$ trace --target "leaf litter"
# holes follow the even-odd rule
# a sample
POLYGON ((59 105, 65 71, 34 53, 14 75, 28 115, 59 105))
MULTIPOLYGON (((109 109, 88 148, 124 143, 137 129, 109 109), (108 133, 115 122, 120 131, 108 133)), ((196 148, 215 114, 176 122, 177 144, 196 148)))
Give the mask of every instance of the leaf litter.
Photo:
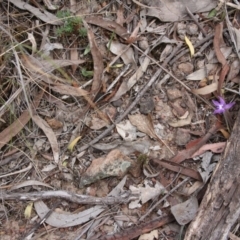
MULTIPOLYGON (((217 1, 205 0, 197 4, 180 0, 178 7, 173 2, 161 1, 142 2, 135 1, 75 2, 58 6, 51 1, 36 2, 10 1, 8 5, 1 1, 0 6, 8 19, 3 18, 1 26, 2 31, 0 64, 2 105, 0 109, 0 139, 1 156, 0 165, 1 195, 4 201, 0 206, 5 211, 0 236, 16 237, 33 236, 39 239, 45 229, 41 225, 44 221, 56 239, 75 239, 80 236, 84 239, 104 239, 105 235, 112 234, 109 239, 151 239, 163 237, 162 226, 176 220, 181 226, 191 222, 198 210, 197 192, 206 187, 219 159, 219 154, 223 153, 238 111, 239 93, 239 29, 237 12, 232 4, 227 4, 226 17, 215 22, 207 15, 213 8, 220 13, 225 9, 216 9, 217 1), (24 231, 9 229, 9 222, 16 225, 20 220, 24 222, 24 231), (68 11, 68 16, 72 21, 58 18, 56 11, 68 11), (18 73, 13 50, 18 54, 22 77, 18 73), (77 198, 81 195, 92 205, 80 203, 77 198), (227 106, 219 114, 221 101, 227 106), (137 223, 142 227, 137 229, 130 226, 137 223), (49 187, 63 192, 49 192, 49 187), (225 38, 226 28, 231 38, 225 38), (59 28, 64 29, 61 35, 57 34, 59 28), (102 201, 109 201, 102 205, 96 205, 102 201), (64 228, 64 232, 53 230, 64 228), (149 219, 142 222, 148 215, 149 219), (21 77, 24 85, 20 84, 21 77)), ((177 238, 179 232, 172 232, 173 239, 177 238)))

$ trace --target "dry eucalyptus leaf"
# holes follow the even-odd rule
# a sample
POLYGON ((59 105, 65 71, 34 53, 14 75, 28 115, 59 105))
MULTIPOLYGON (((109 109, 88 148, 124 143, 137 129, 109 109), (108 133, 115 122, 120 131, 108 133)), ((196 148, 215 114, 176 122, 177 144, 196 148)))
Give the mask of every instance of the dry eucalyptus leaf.
POLYGON ((37 115, 36 115, 32 116, 32 118, 33 120, 39 128, 41 128, 47 137, 51 146, 53 152, 53 156, 56 163, 60 162, 59 161, 59 149, 57 140, 56 136, 53 131, 50 127, 47 122, 37 115))
POLYGON ((73 87, 68 85, 62 84, 58 83, 60 84, 56 84, 56 85, 51 87, 52 90, 59 93, 68 95, 77 96, 87 96, 88 94, 88 92, 87 91, 80 88, 73 87))
POLYGON ((211 83, 211 84, 206 86, 202 88, 196 89, 192 89, 192 92, 196 94, 203 95, 205 95, 213 92, 217 90, 218 88, 218 82, 213 82, 215 83, 211 83))
POLYGON ((206 144, 199 148, 191 157, 193 158, 202 154, 209 150, 215 153, 222 153, 224 150, 226 146, 226 142, 217 142, 219 143, 206 144))
POLYGON ((171 211, 175 218, 177 222, 181 225, 185 225, 191 221, 193 219, 194 219, 197 213, 198 207, 198 201, 196 197, 191 197, 191 198, 184 202, 173 206, 171 207, 171 211))
POLYGON ((137 127, 138 130, 146 134, 150 137, 156 139, 158 139, 151 121, 148 116, 147 116, 140 114, 136 114, 134 115, 128 115, 128 117, 130 121, 133 125, 137 127))
MULTIPOLYGON (((46 223, 54 227, 60 227, 62 228, 74 226, 87 222, 93 218, 97 217, 100 213, 104 211, 104 208, 100 206, 95 206, 81 212, 77 213, 71 213, 63 211, 61 212, 55 212, 55 211, 47 218, 46 223)), ((34 206, 37 213, 40 217, 42 220, 50 210, 45 204, 42 200, 34 202, 34 206)))

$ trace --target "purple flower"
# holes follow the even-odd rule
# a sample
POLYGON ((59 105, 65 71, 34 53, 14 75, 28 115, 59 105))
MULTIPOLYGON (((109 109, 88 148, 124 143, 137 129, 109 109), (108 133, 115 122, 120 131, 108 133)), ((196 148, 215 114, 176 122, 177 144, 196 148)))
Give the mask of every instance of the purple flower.
POLYGON ((223 113, 227 110, 231 108, 235 103, 236 102, 228 103, 228 105, 222 97, 219 97, 219 101, 212 100, 213 104, 215 107, 214 115, 215 114, 219 114, 223 113))

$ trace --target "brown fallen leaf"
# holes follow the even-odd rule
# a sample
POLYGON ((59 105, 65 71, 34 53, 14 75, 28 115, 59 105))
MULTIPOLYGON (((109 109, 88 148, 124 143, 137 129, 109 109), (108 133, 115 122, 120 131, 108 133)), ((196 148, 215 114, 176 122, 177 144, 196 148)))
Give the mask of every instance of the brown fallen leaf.
POLYGON ((84 27, 87 29, 87 33, 90 46, 91 52, 93 58, 94 68, 94 74, 93 78, 92 87, 91 89, 94 96, 97 94, 100 89, 102 85, 102 76, 104 68, 103 62, 103 58, 101 53, 98 48, 96 44, 94 35, 91 29, 86 22, 82 22, 84 23, 84 27))
POLYGON ((153 159, 154 162, 162 166, 167 169, 168 169, 177 173, 180 173, 186 176, 192 177, 193 178, 199 181, 202 181, 201 174, 200 176, 199 172, 194 170, 178 164, 178 163, 171 162, 164 160, 153 159))
POLYGON ((73 87, 65 84, 57 83, 59 84, 55 84, 55 86, 50 86, 51 89, 56 92, 63 94, 75 96, 86 96, 90 94, 87 91, 80 88, 73 87))
POLYGON ((218 143, 208 144, 204 145, 201 147, 191 156, 192 158, 200 155, 207 151, 209 151, 209 150, 215 153, 222 153, 225 148, 226 144, 226 142, 220 142, 218 143))
POLYGON ((39 128, 41 128, 47 137, 51 146, 53 153, 54 160, 57 164, 59 161, 59 149, 57 140, 56 136, 51 128, 46 121, 39 116, 37 115, 33 115, 32 118, 33 120, 39 128))
POLYGON ((129 34, 125 28, 113 21, 111 21, 104 19, 101 17, 91 16, 89 16, 85 18, 85 21, 88 23, 99 26, 110 31, 115 33, 119 36, 126 40, 129 36, 129 34))
POLYGON ((46 121, 52 129, 58 129, 63 127, 63 123, 55 118, 45 118, 46 121))
POLYGON ((222 95, 221 90, 222 89, 223 81, 224 81, 226 76, 230 69, 228 64, 222 52, 221 51, 220 47, 220 43, 223 42, 223 36, 222 38, 223 28, 223 22, 217 24, 215 28, 215 34, 213 43, 215 52, 216 55, 218 60, 222 65, 222 69, 220 73, 219 79, 218 90, 218 95, 220 96, 222 95))
MULTIPOLYGON (((18 119, 5 129, 0 133, 0 149, 7 143, 23 129, 30 119, 30 114, 28 110, 25 110, 18 119)), ((42 89, 33 101, 32 107, 35 108, 37 108, 44 93, 44 89, 43 91, 42 89)))
POLYGON ((197 89, 192 89, 192 91, 194 94, 205 95, 206 95, 215 91, 218 89, 218 83, 216 82, 215 82, 211 83, 211 84, 201 88, 197 89))

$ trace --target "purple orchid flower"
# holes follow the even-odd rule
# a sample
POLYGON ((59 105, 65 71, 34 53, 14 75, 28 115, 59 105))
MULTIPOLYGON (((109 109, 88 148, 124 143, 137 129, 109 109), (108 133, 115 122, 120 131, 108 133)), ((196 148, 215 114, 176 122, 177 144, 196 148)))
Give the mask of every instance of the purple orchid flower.
POLYGON ((219 99, 219 101, 212 100, 213 104, 215 107, 214 115, 215 114, 220 114, 224 113, 224 112, 232 107, 235 103, 236 102, 228 103, 228 105, 222 97, 218 97, 219 99))

